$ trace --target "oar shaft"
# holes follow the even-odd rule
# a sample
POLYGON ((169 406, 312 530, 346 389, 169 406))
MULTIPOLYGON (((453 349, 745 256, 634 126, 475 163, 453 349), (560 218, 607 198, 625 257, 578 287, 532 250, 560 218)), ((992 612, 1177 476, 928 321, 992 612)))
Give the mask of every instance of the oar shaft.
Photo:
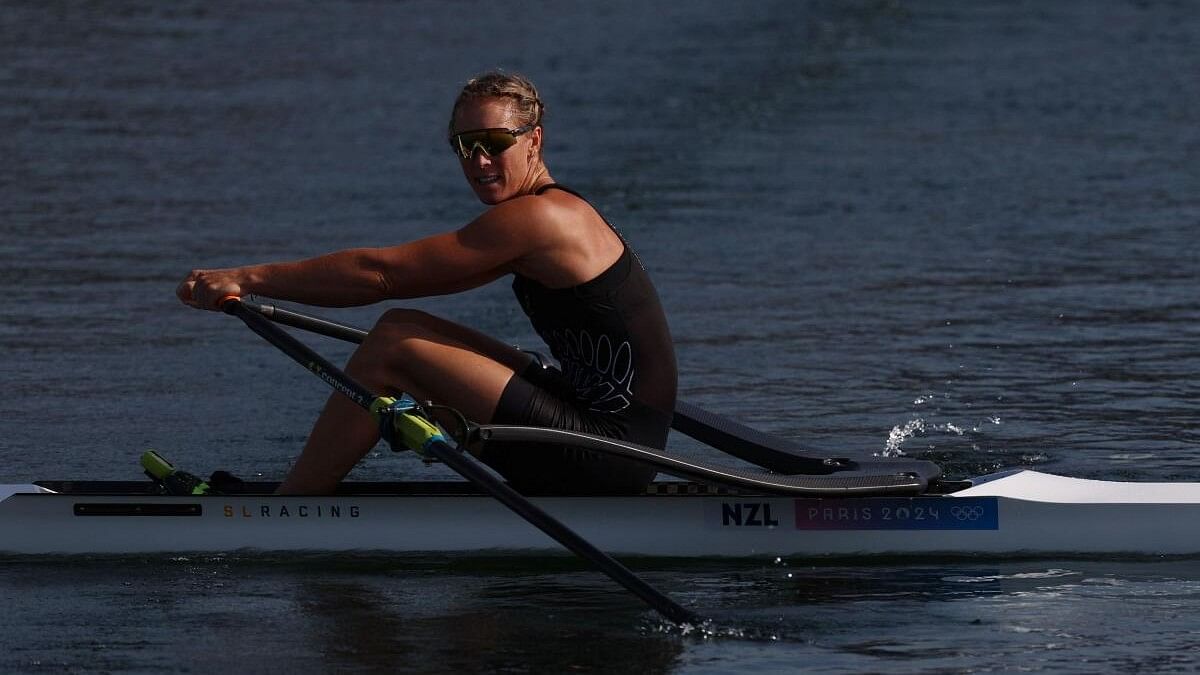
POLYGON ((278 348, 298 363, 315 374, 337 391, 341 392, 357 404, 367 409, 377 396, 345 374, 340 369, 289 334, 276 326, 238 301, 227 301, 223 307, 225 312, 237 316, 253 331, 278 348))
POLYGON ((650 606, 671 621, 678 624, 697 624, 701 621, 695 614, 682 607, 650 585, 622 564, 555 519, 461 453, 441 441, 430 446, 428 450, 449 467, 469 481, 481 487, 506 506, 581 558, 591 562, 608 576, 640 598, 650 606))
POLYGON ((299 313, 272 305, 267 305, 250 302, 243 300, 242 305, 278 323, 302 329, 319 334, 353 343, 361 343, 366 336, 367 332, 357 328, 325 319, 299 313))
MULTIPOLYGON (((572 552, 587 560, 615 581, 636 595, 672 622, 697 624, 701 619, 655 589, 623 565, 593 545, 488 472, 464 454, 442 441, 436 441, 423 448, 457 473, 489 494, 572 552)), ((239 318, 256 333, 317 375, 328 384, 368 411, 376 396, 315 352, 269 321, 260 309, 247 306, 235 299, 224 302, 223 309, 239 318)))

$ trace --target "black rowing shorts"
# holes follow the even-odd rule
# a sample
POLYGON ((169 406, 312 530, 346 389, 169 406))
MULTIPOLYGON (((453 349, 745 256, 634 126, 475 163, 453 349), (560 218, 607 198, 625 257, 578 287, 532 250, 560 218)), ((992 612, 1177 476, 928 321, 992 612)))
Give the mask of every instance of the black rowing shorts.
MULTIPOLYGON (((671 421, 670 416, 634 401, 626 409, 616 412, 600 412, 589 410, 586 402, 580 402, 573 395, 573 388, 557 369, 545 368, 536 362, 511 378, 502 394, 493 419, 494 424, 548 427, 580 432, 627 441, 656 448, 664 448, 671 421)), ((658 472, 645 464, 567 445, 523 442, 487 442, 482 449, 481 460, 497 471, 516 489, 525 494, 635 494, 643 492, 658 472)))

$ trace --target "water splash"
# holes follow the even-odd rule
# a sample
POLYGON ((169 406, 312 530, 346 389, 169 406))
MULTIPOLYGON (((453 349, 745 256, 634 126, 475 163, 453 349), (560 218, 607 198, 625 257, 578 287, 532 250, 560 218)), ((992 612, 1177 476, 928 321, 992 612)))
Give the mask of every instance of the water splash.
MULTIPOLYGON (((968 434, 980 434, 981 430, 979 425, 966 428, 952 422, 948 422, 941 424, 931 423, 919 417, 910 420, 903 425, 896 425, 891 429, 885 442, 885 449, 877 456, 886 457, 898 457, 906 455, 902 446, 911 439, 919 435, 925 435, 930 432, 935 432, 962 437, 968 434)), ((997 416, 988 416, 984 423, 988 424, 999 425, 1002 420, 997 416)))
POLYGON ((924 434, 926 430, 926 424, 924 420, 920 418, 916 418, 906 422, 902 428, 898 425, 893 427, 889 433, 882 456, 885 457, 898 457, 904 454, 901 448, 902 444, 919 433, 924 434))

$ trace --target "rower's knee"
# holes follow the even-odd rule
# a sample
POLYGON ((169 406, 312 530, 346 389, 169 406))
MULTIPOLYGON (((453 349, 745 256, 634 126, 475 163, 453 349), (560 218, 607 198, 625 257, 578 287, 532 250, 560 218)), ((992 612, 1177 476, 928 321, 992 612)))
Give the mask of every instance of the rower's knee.
POLYGON ((371 380, 386 379, 388 384, 397 384, 406 370, 405 366, 421 358, 419 343, 434 338, 434 332, 429 328, 431 315, 419 310, 397 308, 388 310, 382 314, 347 364, 347 371, 354 376, 371 380))
POLYGON ((360 350, 382 365, 389 359, 398 359, 402 361, 421 357, 421 343, 439 342, 442 338, 437 328, 437 319, 430 314, 419 310, 399 308, 386 310, 369 333, 360 350))
POLYGON ((393 308, 383 313, 369 333, 367 343, 386 345, 391 349, 410 341, 414 338, 427 338, 438 333, 435 327, 435 320, 433 316, 423 311, 403 308, 393 308))
POLYGON ((433 315, 421 310, 405 308, 392 308, 384 312, 376 322, 375 329, 382 329, 391 332, 401 332, 405 330, 425 332, 430 330, 435 324, 437 320, 433 315))

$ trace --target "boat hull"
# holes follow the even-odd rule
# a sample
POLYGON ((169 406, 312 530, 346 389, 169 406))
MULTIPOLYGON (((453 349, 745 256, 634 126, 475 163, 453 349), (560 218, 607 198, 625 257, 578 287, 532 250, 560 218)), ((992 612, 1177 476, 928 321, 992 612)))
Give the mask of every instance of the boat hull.
MULTIPOLYGON (((1200 500, 1155 502, 1152 497, 1117 501, 1057 501, 1009 495, 998 480, 989 492, 988 483, 954 495, 880 498, 805 499, 724 494, 656 494, 627 497, 551 497, 532 500, 601 549, 615 555, 682 557, 785 557, 789 558, 918 555, 1048 556, 1053 555, 1200 555, 1200 500)), ((555 542, 487 496, 460 489, 461 494, 352 494, 323 497, 282 497, 269 495, 159 496, 144 494, 84 494, 23 491, 9 486, 10 495, 0 500, 0 551, 9 554, 140 554, 314 551, 377 551, 395 553, 551 554, 564 552, 555 542)))

